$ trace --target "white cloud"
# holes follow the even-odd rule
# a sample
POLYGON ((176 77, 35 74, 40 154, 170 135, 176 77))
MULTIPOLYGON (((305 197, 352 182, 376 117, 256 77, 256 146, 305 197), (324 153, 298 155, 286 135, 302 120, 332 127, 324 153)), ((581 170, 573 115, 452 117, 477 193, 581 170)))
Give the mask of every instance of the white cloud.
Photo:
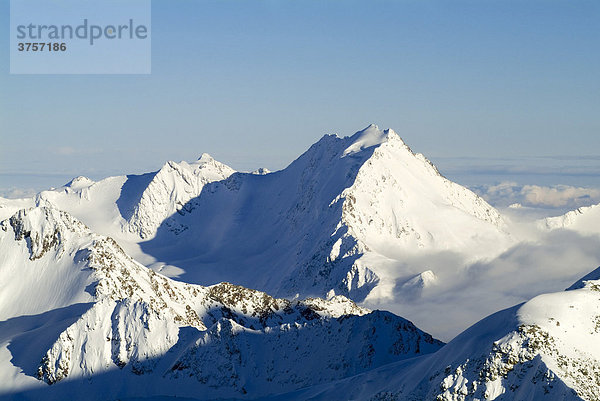
MULTIPOLYGON (((396 299, 376 304, 366 304, 367 307, 389 310, 412 321, 420 328, 445 341, 449 341, 463 330, 488 315, 528 300, 540 294, 552 292, 562 291, 582 277, 597 268, 600 263, 600 237, 594 236, 585 237, 573 232, 564 231, 547 232, 532 232, 528 242, 521 242, 492 259, 472 263, 458 255, 444 254, 425 254, 421 257, 410 261, 411 266, 416 265, 422 270, 432 270, 438 278, 436 284, 424 290, 422 296, 411 299, 398 292, 396 299)), ((396 268, 401 269, 407 268, 400 264, 396 268)))
POLYGON ((511 182, 504 182, 500 184, 488 186, 480 186, 473 189, 495 206, 507 206, 514 203, 519 203, 525 206, 536 207, 548 207, 557 208, 562 207, 575 208, 593 204, 600 203, 600 189, 596 188, 577 187, 564 185, 549 186, 527 185, 521 185, 511 182))
POLYGON ((600 190, 598 189, 567 186, 543 187, 535 185, 526 185, 522 188, 521 193, 524 197, 525 203, 532 205, 536 205, 556 207, 569 206, 580 206, 585 203, 596 203, 600 197, 600 190))

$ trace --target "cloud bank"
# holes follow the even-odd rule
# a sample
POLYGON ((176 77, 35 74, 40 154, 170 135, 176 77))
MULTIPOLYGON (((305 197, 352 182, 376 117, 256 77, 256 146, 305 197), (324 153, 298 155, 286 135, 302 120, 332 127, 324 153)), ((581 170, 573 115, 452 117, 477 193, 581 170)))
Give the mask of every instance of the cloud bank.
MULTIPOLYGON (((395 299, 365 306, 372 308, 389 310, 410 320, 422 329, 445 341, 449 341, 463 330, 490 314, 526 301, 540 294, 562 291, 600 265, 600 236, 583 236, 574 232, 560 231, 543 233, 530 230, 529 238, 517 244, 494 258, 471 263, 463 259, 460 255, 438 254, 424 255, 417 260, 410 260, 411 267, 419 266, 421 270, 432 270, 437 277, 437 281, 417 295, 400 293, 403 288, 397 288, 398 292, 395 299)), ((400 270, 407 267, 400 264, 396 267, 400 270)))
POLYGON ((547 186, 533 185, 522 185, 512 182, 504 182, 497 185, 485 185, 473 187, 473 190, 489 202, 495 206, 504 207, 515 204, 531 207, 558 208, 575 208, 600 203, 600 188, 579 187, 564 185, 547 186))

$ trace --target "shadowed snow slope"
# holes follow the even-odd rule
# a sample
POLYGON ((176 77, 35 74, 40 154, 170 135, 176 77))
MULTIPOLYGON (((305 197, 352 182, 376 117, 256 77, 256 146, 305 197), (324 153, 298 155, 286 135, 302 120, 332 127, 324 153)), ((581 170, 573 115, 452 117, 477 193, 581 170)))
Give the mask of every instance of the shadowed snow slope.
POLYGON ((272 398, 269 400, 322 400, 341 399, 348 400, 397 401, 420 400, 430 401, 461 400, 533 401, 550 400, 600 400, 600 318, 600 280, 586 280, 576 289, 563 292, 541 295, 525 303, 492 315, 471 327, 434 354, 385 366, 349 379, 272 398))
POLYGON ((265 293, 226 283, 205 287, 171 280, 135 262, 110 238, 93 233, 82 223, 67 213, 47 206, 18 211, 0 224, 0 314, 0 398, 55 399, 82 398, 103 400, 136 395, 151 396, 166 393, 184 396, 256 396, 292 390, 349 376, 392 362, 435 351, 443 345, 406 320, 387 312, 369 311, 340 295, 327 300, 313 298, 292 301, 273 298, 265 293))

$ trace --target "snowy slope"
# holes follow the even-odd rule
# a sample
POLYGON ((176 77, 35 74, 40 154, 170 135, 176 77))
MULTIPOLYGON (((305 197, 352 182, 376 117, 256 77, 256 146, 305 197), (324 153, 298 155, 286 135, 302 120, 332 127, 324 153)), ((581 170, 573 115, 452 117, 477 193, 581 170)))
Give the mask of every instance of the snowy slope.
POLYGON ((25 200, 0 200, 0 219, 12 216, 18 209, 47 204, 68 212, 98 233, 113 238, 128 255, 158 273, 186 282, 208 285, 226 281, 285 297, 346 295, 372 309, 386 309, 418 322, 419 326, 447 340, 495 310, 528 300, 535 295, 564 288, 598 259, 596 236, 587 237, 584 245, 575 233, 564 230, 540 230, 528 222, 504 222, 497 212, 470 191, 445 179, 422 155, 414 154, 393 131, 370 127, 349 137, 325 136, 281 172, 236 173, 205 155, 195 162, 167 163, 158 171, 146 174, 112 177, 96 182, 80 176, 65 186, 25 200), (578 245, 563 253, 557 245, 576 240, 578 245), (520 271, 522 280, 512 279, 515 271, 520 271))
POLYGON ((106 297, 116 300, 126 298, 150 300, 165 308, 174 309, 179 317, 185 316, 185 306, 173 301, 183 297, 189 297, 189 285, 169 280, 142 266, 126 255, 116 242, 110 238, 94 234, 82 223, 67 213, 47 206, 28 209, 22 209, 10 218, 0 223, 0 273, 1 279, 0 320, 27 314, 38 314, 54 309, 106 297), (165 293, 159 293, 163 286, 165 293))
POLYGON ((171 280, 135 262, 112 239, 93 233, 82 223, 65 212, 45 206, 19 211, 0 224, 0 273, 2 289, 0 328, 0 379, 0 397, 20 394, 27 399, 63 399, 78 391, 94 394, 99 398, 168 393, 189 396, 205 393, 206 397, 265 394, 291 390, 352 375, 391 362, 437 350, 442 344, 407 321, 387 312, 371 312, 340 296, 328 300, 312 299, 292 301, 272 298, 265 293, 226 283, 205 287, 171 280), (122 383, 105 391, 106 381, 122 383), (79 389, 83 382, 87 390, 79 389))
POLYGON ((92 297, 83 290, 91 283, 88 273, 77 268, 85 258, 82 249, 90 248, 95 239, 83 224, 64 212, 49 208, 43 207, 29 210, 21 209, 10 218, 0 223, 0 304, 0 320, 25 314, 37 314, 56 308, 79 302, 88 302, 92 297))
POLYGON ((541 295, 525 303, 492 315, 468 329, 436 353, 410 360, 391 364, 345 380, 272 398, 272 400, 328 400, 332 399, 388 401, 429 400, 518 400, 527 401, 550 400, 600 400, 600 288, 600 276, 597 271, 564 292, 541 295))
POLYGON ((586 207, 582 207, 560 216, 547 218, 539 222, 539 226, 543 228, 552 230, 559 229, 566 229, 574 231, 584 235, 596 235, 600 234, 600 204, 586 207))
MULTIPOLYGON (((597 271, 574 284, 568 292, 542 296, 482 320, 433 355, 443 345, 408 321, 392 314, 360 307, 347 298, 392 308, 435 331, 452 321, 462 329, 490 311, 489 305, 511 305, 552 288, 564 288, 578 270, 576 260, 566 269, 552 251, 540 266, 525 266, 539 254, 529 252, 537 246, 523 243, 505 252, 516 241, 498 212, 474 193, 444 178, 424 156, 412 152, 395 132, 371 126, 347 138, 327 134, 284 170, 238 173, 205 154, 197 162, 166 163, 159 171, 141 175, 113 177, 97 182, 79 176, 63 187, 20 200, 0 199, 0 398, 67 399, 74 393, 113 397, 148 397, 167 394, 203 399, 230 397, 254 398, 282 392, 280 399, 472 400, 598 399, 598 313, 597 271)), ((597 207, 589 207, 538 223, 545 229, 566 228, 584 234, 597 233, 597 207)), ((597 247, 589 236, 585 247, 597 247)), ((524 232, 540 232, 534 226, 524 232)))

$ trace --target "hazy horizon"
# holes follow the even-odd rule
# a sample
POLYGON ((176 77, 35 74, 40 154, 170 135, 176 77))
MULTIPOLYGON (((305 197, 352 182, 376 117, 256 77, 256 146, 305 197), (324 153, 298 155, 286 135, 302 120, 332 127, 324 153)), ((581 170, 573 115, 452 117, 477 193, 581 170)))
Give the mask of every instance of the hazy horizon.
MULTIPOLYGON (((475 182, 482 168, 536 173, 523 184, 554 185, 592 185, 598 175, 600 80, 600 54, 595 50, 600 36, 600 4, 592 1, 573 2, 557 1, 501 2, 369 2, 306 1, 301 3, 260 1, 250 3, 211 1, 201 2, 171 2, 156 0, 152 2, 152 75, 9 75, 8 60, 0 64, 0 188, 27 188, 25 177, 36 187, 62 185, 68 176, 85 175, 96 179, 115 174, 139 173, 158 169, 167 160, 195 160, 203 151, 239 170, 281 169, 327 132, 349 135, 372 122, 398 132, 412 148, 426 155, 447 175, 470 185, 496 182, 475 182), (546 165, 554 179, 540 173, 546 165), (550 158, 557 160, 540 164, 536 158, 550 158), (578 171, 561 171, 579 164, 578 171), (39 179, 41 174, 52 175, 49 180, 39 179)), ((8 2, 0 3, 0 27, 9 28, 8 2)), ((0 50, 8 51, 8 36, 1 36, 0 50)))

